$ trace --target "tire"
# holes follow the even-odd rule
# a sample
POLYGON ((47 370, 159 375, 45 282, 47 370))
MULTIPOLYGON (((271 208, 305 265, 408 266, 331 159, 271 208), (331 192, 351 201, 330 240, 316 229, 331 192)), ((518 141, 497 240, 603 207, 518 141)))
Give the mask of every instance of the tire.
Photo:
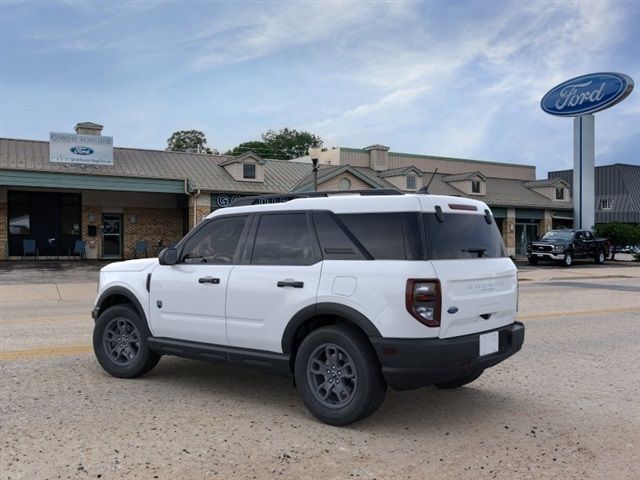
POLYGON ((480 377, 485 370, 481 370, 448 382, 442 382, 433 384, 438 388, 443 389, 453 389, 461 387, 470 383, 474 381, 480 377))
POLYGON ((573 263, 573 256, 571 252, 566 252, 564 258, 562 261, 562 266, 567 268, 571 266, 573 263))
POLYGON ((602 250, 598 252, 595 257, 595 263, 600 265, 605 263, 606 257, 606 255, 604 251, 602 250))
POLYGON ((360 420, 374 413, 382 403, 385 397, 387 387, 375 354, 366 337, 353 328, 342 325, 333 325, 312 331, 301 343, 295 359, 295 377, 301 398, 308 410, 317 418, 327 424, 338 426, 346 425, 360 420))
POLYGON ((528 261, 530 265, 537 265, 538 263, 538 259, 533 257, 528 257, 528 261))
POLYGON ((129 305, 121 304, 110 307, 100 314, 94 326, 93 341, 94 352, 99 363, 106 372, 115 377, 122 378, 132 378, 145 374, 155 367, 161 356, 149 350, 148 339, 150 333, 145 321, 141 319, 135 308, 129 305))

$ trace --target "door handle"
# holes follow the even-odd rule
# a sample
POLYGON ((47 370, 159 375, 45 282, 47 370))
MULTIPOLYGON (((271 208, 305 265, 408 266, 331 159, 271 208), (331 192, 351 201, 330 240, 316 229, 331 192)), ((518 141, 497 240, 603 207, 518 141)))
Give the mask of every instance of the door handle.
POLYGON ((284 287, 303 288, 304 286, 304 282, 300 281, 291 281, 288 280, 284 281, 278 281, 277 283, 277 287, 284 287))
POLYGON ((218 284, 220 283, 220 279, 209 276, 205 277, 202 277, 198 279, 198 282, 201 284, 209 283, 210 284, 218 284))

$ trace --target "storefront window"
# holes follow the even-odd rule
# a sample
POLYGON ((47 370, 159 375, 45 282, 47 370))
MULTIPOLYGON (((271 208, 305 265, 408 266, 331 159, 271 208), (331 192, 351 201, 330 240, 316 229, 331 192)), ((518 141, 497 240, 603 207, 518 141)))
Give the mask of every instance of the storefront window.
POLYGON ((60 233, 63 235, 80 235, 80 221, 81 215, 80 196, 75 194, 60 194, 60 208, 61 228, 60 233))
POLYGON ((27 193, 16 192, 10 192, 9 197, 9 233, 15 235, 28 235, 30 232, 29 197, 27 193))

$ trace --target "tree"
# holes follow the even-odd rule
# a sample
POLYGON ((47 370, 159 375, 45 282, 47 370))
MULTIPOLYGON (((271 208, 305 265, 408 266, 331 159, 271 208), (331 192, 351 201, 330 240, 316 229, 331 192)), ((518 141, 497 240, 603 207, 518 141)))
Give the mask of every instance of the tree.
POLYGON ((634 245, 640 243, 640 225, 628 224, 617 222, 612 222, 610 223, 595 225, 594 229, 597 235, 608 238, 612 245, 612 249, 610 258, 614 261, 615 254, 618 247, 629 245, 634 245))
POLYGON ((251 141, 242 143, 227 152, 228 155, 238 155, 247 151, 251 150, 263 157, 268 158, 286 160, 301 157, 306 155, 310 146, 314 143, 322 144, 321 138, 309 132, 286 128, 277 131, 273 130, 269 130, 265 133, 261 135, 262 141, 251 141))
POLYGON ((270 158, 270 155, 268 155, 268 149, 263 141, 248 141, 240 144, 232 149, 227 151, 225 155, 237 156, 242 154, 248 151, 252 151, 261 156, 270 158))
POLYGON ((214 153, 215 151, 205 146, 207 142, 204 132, 197 130, 181 130, 173 133, 169 139, 167 139, 167 150, 184 152, 190 149, 195 149, 208 154, 214 153))

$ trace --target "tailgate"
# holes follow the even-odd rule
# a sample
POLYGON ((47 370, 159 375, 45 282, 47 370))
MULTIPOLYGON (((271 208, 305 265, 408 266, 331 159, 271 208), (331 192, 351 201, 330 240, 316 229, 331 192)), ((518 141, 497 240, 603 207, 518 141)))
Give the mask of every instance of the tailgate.
POLYGON ((440 281, 442 298, 440 338, 448 338, 490 330, 515 322, 517 303, 517 270, 511 259, 504 258, 487 258, 444 260, 435 260, 431 262, 440 281))

